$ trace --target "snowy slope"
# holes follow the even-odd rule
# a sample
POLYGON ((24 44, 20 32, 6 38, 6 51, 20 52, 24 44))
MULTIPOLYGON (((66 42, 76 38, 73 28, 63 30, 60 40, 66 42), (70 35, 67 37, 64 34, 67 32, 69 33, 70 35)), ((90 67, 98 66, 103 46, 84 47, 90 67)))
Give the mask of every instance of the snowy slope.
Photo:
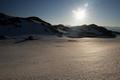
POLYGON ((59 31, 58 31, 50 24, 36 17, 23 18, 17 17, 8 16, 3 14, 0 14, 0 37, 1 35, 10 36, 14 36, 27 35, 31 34, 46 35, 56 35, 60 34, 59 31))
POLYGON ((85 25, 79 26, 75 26, 70 29, 66 35, 69 37, 75 38, 86 37, 116 37, 116 33, 115 35, 112 31, 108 30, 105 28, 101 26, 98 26, 94 24, 90 24, 92 25, 85 25))

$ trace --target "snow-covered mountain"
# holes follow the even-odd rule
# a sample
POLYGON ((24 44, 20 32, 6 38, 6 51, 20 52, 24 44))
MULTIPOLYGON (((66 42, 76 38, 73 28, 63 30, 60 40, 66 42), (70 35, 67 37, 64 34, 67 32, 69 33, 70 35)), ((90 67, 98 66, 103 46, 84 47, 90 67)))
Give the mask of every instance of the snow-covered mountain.
POLYGON ((105 28, 104 27, 93 24, 88 25, 76 26, 75 26, 70 29, 69 30, 67 34, 66 35, 66 36, 74 38, 87 37, 93 37, 106 38, 112 38, 116 37, 117 34, 120 34, 119 32, 112 31, 105 28))
POLYGON ((35 34, 40 35, 60 35, 61 33, 49 23, 46 22, 37 17, 29 17, 25 18, 17 17, 10 16, 0 13, 0 36, 13 36, 28 35, 33 34, 37 35, 35 34))
POLYGON ((104 27, 93 24, 89 25, 76 26, 70 27, 62 25, 63 24, 57 25, 53 25, 37 17, 29 17, 25 18, 19 17, 9 16, 5 14, 1 13, 0 14, 0 39, 2 38, 3 40, 6 36, 8 37, 15 36, 20 37, 18 36, 23 36, 27 35, 30 39, 32 38, 31 35, 33 36, 34 35, 50 36, 52 35, 62 37, 60 36, 64 36, 72 38, 90 37, 101 37, 103 38, 116 37, 117 34, 120 34, 119 32, 112 31, 105 28, 104 27))

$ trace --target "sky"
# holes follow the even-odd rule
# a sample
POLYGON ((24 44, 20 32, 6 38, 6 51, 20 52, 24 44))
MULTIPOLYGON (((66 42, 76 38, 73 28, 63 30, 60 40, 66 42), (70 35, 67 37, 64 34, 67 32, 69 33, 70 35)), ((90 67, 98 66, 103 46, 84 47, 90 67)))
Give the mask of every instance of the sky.
POLYGON ((15 16, 25 17, 32 16, 36 16, 52 24, 58 24, 71 25, 75 25, 92 24, 96 24, 104 26, 111 26, 120 27, 120 0, 0 0, 0 12, 3 13, 15 16))

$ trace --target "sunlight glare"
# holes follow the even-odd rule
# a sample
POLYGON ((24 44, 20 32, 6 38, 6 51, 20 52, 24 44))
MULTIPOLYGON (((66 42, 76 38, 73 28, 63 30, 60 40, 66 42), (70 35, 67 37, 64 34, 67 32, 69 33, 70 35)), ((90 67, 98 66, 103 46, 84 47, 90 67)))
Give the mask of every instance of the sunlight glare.
POLYGON ((86 9, 76 9, 78 10, 74 10, 72 11, 74 16, 77 20, 84 20, 86 17, 86 9))

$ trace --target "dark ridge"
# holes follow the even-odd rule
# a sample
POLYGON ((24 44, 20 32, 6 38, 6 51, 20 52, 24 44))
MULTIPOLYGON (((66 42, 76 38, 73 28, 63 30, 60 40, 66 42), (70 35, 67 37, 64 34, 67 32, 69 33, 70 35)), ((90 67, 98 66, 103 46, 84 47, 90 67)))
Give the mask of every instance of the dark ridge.
MULTIPOLYGON (((6 26, 8 26, 7 28, 9 29, 4 28, 1 32, 3 31, 4 33, 1 34, 5 35, 3 34, 7 32, 9 33, 9 31, 13 31, 11 30, 15 28, 11 28, 10 30, 9 26, 12 27, 10 26, 15 27, 19 27, 19 29, 22 25, 22 22, 26 21, 31 23, 31 22, 44 27, 42 30, 42 31, 46 32, 51 33, 51 32, 58 36, 60 36, 60 37, 64 35, 65 36, 70 37, 68 36, 74 37, 116 37, 116 35, 120 35, 120 32, 116 32, 116 31, 109 30, 106 28, 102 26, 99 26, 95 24, 85 25, 79 26, 69 27, 62 24, 56 25, 52 25, 49 23, 43 20, 38 17, 36 17, 34 16, 25 18, 21 17, 16 17, 5 15, 7 14, 0 13, 0 25, 2 25, 1 29, 6 26), (71 36, 71 34, 75 34, 73 35, 71 36)), ((38 31, 39 34, 41 30, 41 29, 36 31, 38 31)), ((2 35, 1 38, 4 38, 2 35)), ((13 34, 15 32, 14 30, 13 34)), ((31 33, 33 33, 32 30, 31 33)), ((27 29, 26 30, 27 32, 27 29)))
MULTIPOLYGON (((26 19, 39 22, 39 23, 44 23, 50 26, 51 26, 51 24, 47 22, 46 22, 43 20, 37 17, 33 16, 34 17, 30 17, 26 18, 26 19)), ((45 24, 43 24, 43 25, 44 25, 45 24)))
POLYGON ((68 31, 70 28, 63 25, 64 24, 60 24, 58 25, 53 25, 53 28, 54 26, 57 30, 58 29, 65 31, 68 31))

